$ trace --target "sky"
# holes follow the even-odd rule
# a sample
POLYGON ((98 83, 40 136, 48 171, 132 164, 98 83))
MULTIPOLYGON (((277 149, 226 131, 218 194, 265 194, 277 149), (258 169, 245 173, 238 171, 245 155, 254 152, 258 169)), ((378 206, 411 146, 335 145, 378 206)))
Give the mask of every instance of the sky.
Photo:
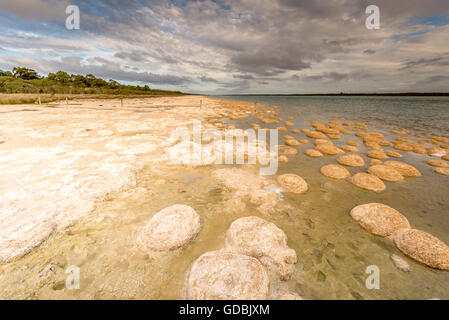
POLYGON ((449 92, 449 0, 212 0, 196 1, 94 0, 0 0, 0 70, 10 70, 17 65, 32 68, 43 75, 60 70, 75 74, 93 74, 106 80, 113 79, 126 84, 148 85, 155 88, 205 94, 267 94, 357 92, 449 92), (74 4, 80 9, 80 30, 66 29, 66 7, 74 4), (368 29, 364 23, 369 16, 365 9, 370 5, 376 5, 380 11, 380 29, 368 29))

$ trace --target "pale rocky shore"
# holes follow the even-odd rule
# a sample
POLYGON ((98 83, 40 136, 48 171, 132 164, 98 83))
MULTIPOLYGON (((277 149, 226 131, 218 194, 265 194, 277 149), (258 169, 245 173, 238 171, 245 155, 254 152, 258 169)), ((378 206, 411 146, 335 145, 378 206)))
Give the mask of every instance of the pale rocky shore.
POLYGON ((404 130, 383 134, 370 128, 368 123, 331 119, 302 120, 300 114, 276 107, 197 96, 183 96, 146 99, 105 100, 85 100, 29 106, 3 106, 0 114, 0 298, 45 299, 349 299, 428 297, 446 298, 445 270, 449 270, 449 247, 429 230, 432 225, 420 215, 413 215, 421 199, 408 200, 406 192, 419 192, 433 202, 426 210, 444 205, 436 190, 448 187, 445 172, 449 139, 442 137, 413 135, 404 130), (180 136, 183 127, 193 130, 192 120, 200 122, 203 130, 232 131, 237 141, 191 140, 191 136, 180 136), (235 159, 246 161, 250 155, 236 152, 240 143, 259 151, 256 164, 224 165, 214 163, 218 151, 230 150, 235 159), (278 145, 271 146, 262 141, 238 142, 249 135, 239 126, 265 130, 277 128, 279 135, 278 145), (368 291, 365 286, 365 267, 372 264, 380 265, 385 291, 368 291), (67 270, 71 266, 80 267, 82 288, 73 291, 66 288, 67 270), (261 162, 278 159, 279 170, 272 175, 260 175, 261 162), (429 181, 439 183, 427 188, 429 181))
POLYGON ((184 96, 173 98, 135 99, 122 101, 118 100, 91 100, 71 101, 70 105, 53 103, 42 106, 2 106, 0 114, 0 133, 3 142, 0 146, 0 205, 0 262, 5 262, 24 255, 47 239, 52 233, 73 224, 95 208, 97 202, 104 200, 107 195, 133 186, 136 182, 135 173, 149 163, 167 161, 166 148, 176 143, 169 135, 180 126, 192 127, 191 119, 203 120, 220 115, 225 109, 225 104, 217 100, 198 96, 184 96))

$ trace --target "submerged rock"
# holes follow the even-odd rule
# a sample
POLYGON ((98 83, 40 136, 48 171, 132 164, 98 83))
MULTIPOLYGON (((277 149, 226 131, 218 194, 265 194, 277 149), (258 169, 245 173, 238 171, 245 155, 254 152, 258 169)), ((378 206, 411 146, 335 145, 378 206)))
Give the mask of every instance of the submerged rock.
POLYGON ((449 175, 449 168, 435 168, 434 171, 435 172, 439 174, 445 175, 449 175))
POLYGON ((252 190, 261 189, 268 184, 267 180, 263 177, 256 173, 251 171, 238 168, 222 168, 224 169, 219 169, 212 172, 212 176, 220 182, 224 186, 226 190, 239 192, 243 195, 248 195, 252 190))
POLYGON ((439 160, 428 160, 427 163, 428 165, 436 167, 449 167, 449 163, 448 165, 446 162, 439 160))
POLYGON ((363 166, 365 165, 365 161, 359 155, 351 154, 349 155, 344 155, 337 158, 337 162, 340 164, 352 167, 358 167, 363 166))
POLYGON ((308 186, 306 181, 301 177, 297 175, 293 174, 285 174, 278 177, 277 180, 281 187, 284 192, 287 192, 299 194, 305 193, 308 189, 308 186))
POLYGON ((387 161, 383 164, 390 166, 397 170, 402 176, 407 177, 417 177, 421 176, 421 174, 418 169, 408 164, 402 162, 396 161, 387 161))
POLYGON ((345 168, 341 166, 332 164, 328 164, 330 165, 323 166, 320 170, 321 173, 325 176, 334 179, 340 180, 348 178, 351 175, 349 171, 345 168))
POLYGON ((280 155, 278 158, 279 163, 288 163, 288 157, 287 157, 284 155, 280 155))
POLYGON ((377 177, 371 174, 365 173, 358 173, 351 178, 351 182, 356 186, 360 188, 376 192, 380 192, 386 189, 386 187, 384 183, 377 177))
POLYGON ((191 300, 260 300, 267 299, 269 290, 269 279, 266 271, 262 264, 255 258, 233 252, 220 250, 206 253, 193 262, 187 275, 185 293, 185 298, 191 300))
POLYGON ((402 258, 395 254, 392 254, 390 257, 396 267, 400 270, 406 272, 410 272, 411 270, 409 263, 402 258))
POLYGON ((443 270, 449 270, 449 247, 437 238, 423 231, 412 229, 407 229, 403 230, 400 230, 393 234, 393 240, 396 245, 403 253, 412 258, 431 267, 443 270))
POLYGON ((383 237, 387 237, 389 236, 398 230, 403 229, 411 229, 410 225, 407 219, 400 213, 394 209, 386 205, 378 203, 370 203, 368 204, 360 205, 352 209, 350 213, 351 217, 359 223, 364 229, 373 234, 383 237))
POLYGON ((183 246, 192 240, 200 230, 200 218, 193 208, 185 205, 180 205, 178 204, 165 208, 154 215, 144 227, 140 235, 139 241, 149 250, 160 251, 169 251, 183 246))
POLYGON ((288 279, 292 272, 293 266, 297 261, 297 257, 295 251, 287 246, 287 238, 284 232, 275 225, 263 219, 253 216, 236 219, 231 225, 226 234, 225 248, 230 250, 256 258, 269 269, 278 273, 282 279, 288 279))
POLYGON ((387 181, 394 182, 402 181, 404 178, 397 170, 390 166, 384 165, 376 165, 369 167, 368 172, 378 177, 383 180, 387 181))

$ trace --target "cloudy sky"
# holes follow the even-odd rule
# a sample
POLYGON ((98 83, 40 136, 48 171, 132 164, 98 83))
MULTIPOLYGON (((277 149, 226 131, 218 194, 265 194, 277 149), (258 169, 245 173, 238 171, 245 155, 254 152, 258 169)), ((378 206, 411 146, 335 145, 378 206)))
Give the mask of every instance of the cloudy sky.
POLYGON ((114 79, 124 83, 147 84, 151 87, 210 94, 249 93, 303 93, 348 92, 449 91, 449 0, 210 0, 199 1, 91 0, 0 0, 0 69, 10 69, 15 66, 28 66, 43 74, 60 70, 82 74, 92 73, 106 79, 114 79), (380 9, 380 30, 368 30, 365 25, 367 5, 377 5, 380 9), (65 12, 68 5, 77 5, 80 9, 80 30, 66 30, 65 21, 68 16, 65 12))

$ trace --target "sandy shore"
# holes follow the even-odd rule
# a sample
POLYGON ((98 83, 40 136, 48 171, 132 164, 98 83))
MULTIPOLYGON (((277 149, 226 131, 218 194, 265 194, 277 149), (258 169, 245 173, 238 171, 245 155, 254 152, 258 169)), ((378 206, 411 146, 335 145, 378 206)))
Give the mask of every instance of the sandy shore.
POLYGON ((0 237, 0 262, 4 262, 24 255, 47 239, 53 232, 71 225, 95 208, 97 202, 105 199, 107 195, 135 185, 135 173, 145 165, 168 160, 165 149, 175 142, 169 138, 172 131, 181 126, 191 126, 193 118, 202 121, 221 115, 230 106, 239 104, 198 96, 183 96, 148 99, 136 99, 114 100, 84 100, 50 104, 39 106, 22 105, 2 106, 0 113, 0 136, 3 141, 0 145, 0 223, 2 230, 0 237))

